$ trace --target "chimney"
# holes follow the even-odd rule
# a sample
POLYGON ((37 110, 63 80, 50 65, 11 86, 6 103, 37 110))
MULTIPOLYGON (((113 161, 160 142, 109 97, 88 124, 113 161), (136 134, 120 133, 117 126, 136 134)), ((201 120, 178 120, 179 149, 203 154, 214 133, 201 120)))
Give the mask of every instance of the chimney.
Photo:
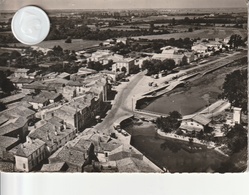
POLYGON ((234 123, 240 124, 241 122, 241 111, 242 109, 237 107, 234 107, 233 111, 234 109, 233 117, 234 123))
POLYGON ((49 142, 50 138, 48 131, 47 132, 47 139, 49 142))
POLYGON ((54 126, 54 132, 57 137, 58 133, 57 126, 54 126))

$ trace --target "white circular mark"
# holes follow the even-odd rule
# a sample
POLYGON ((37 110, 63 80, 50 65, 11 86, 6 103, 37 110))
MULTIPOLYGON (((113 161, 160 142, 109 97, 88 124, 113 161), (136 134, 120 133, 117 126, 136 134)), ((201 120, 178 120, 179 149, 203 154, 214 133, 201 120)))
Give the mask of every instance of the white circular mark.
POLYGON ((43 41, 49 33, 50 25, 49 19, 46 13, 41 9, 37 7, 33 6, 26 6, 17 11, 14 16, 12 20, 11 28, 14 35, 17 39, 19 41, 25 44, 30 45, 34 45, 39 43, 43 41))

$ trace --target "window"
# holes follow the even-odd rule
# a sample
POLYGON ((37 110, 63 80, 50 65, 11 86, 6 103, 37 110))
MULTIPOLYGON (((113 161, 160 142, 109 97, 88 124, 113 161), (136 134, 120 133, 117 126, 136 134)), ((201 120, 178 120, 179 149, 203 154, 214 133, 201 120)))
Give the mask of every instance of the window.
POLYGON ((23 163, 23 169, 26 169, 26 165, 27 164, 23 163))
POLYGON ((193 123, 190 124, 193 125, 193 123))

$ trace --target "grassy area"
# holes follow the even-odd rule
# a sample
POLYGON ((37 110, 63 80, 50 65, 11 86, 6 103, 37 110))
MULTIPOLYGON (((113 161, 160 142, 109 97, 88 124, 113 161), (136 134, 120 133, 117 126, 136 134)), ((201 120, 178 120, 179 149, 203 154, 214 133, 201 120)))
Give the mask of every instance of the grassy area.
MULTIPOLYGON (((151 40, 158 39, 168 39, 173 38, 177 39, 182 38, 182 39, 187 37, 190 38, 225 38, 230 36, 233 34, 238 34, 242 36, 243 38, 246 37, 247 33, 248 32, 244 29, 229 28, 225 28, 219 27, 220 28, 215 27, 217 28, 207 28, 199 30, 196 30, 192 32, 175 33, 169 34, 156 35, 152 35, 133 37, 134 38, 143 38, 151 40)), ((177 28, 176 29, 177 31, 177 28)))
MULTIPOLYGON (((102 42, 101 41, 89 40, 76 39, 72 39, 72 43, 65 43, 65 40, 54 40, 44 41, 38 44, 37 46, 44 48, 52 48, 56 45, 60 45, 64 50, 74 50, 76 51, 87 48, 97 45, 100 45, 98 44, 102 42)), ((16 43, 16 46, 25 46, 24 44, 20 43, 16 43)), ((15 45, 13 44, 8 44, 11 45, 15 45)))

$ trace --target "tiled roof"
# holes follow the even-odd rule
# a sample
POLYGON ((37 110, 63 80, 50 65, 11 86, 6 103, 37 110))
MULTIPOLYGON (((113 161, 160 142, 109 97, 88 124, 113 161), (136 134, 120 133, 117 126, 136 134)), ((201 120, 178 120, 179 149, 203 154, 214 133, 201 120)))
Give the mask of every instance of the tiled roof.
POLYGON ((57 160, 57 162, 66 162, 68 164, 72 164, 77 166, 82 167, 85 161, 84 154, 84 152, 77 150, 71 148, 63 147, 61 151, 56 154, 58 155, 54 156, 53 154, 53 158, 56 158, 57 160))
POLYGON ((1 162, 0 160, 0 172, 13 172, 14 170, 14 163, 10 162, 1 162))
POLYGON ((0 147, 3 148, 7 148, 16 143, 20 140, 16 139, 18 138, 14 138, 6 136, 0 136, 0 147))
POLYGON ((19 73, 22 72, 20 73, 25 73, 29 71, 29 69, 21 68, 23 69, 16 69, 15 72, 19 73))
POLYGON ((38 93, 38 97, 42 97, 50 100, 53 100, 59 97, 61 95, 59 93, 45 91, 41 92, 39 95, 38 93))
POLYGON ((135 158, 129 157, 127 158, 126 158, 116 161, 118 170, 120 172, 154 172, 154 170, 146 163, 142 160, 137 159, 135 158))
POLYGON ((17 83, 22 83, 29 84, 33 82, 35 80, 28 78, 24 78, 20 77, 22 78, 17 78, 19 79, 14 82, 17 83))
POLYGON ((0 99, 0 103, 1 102, 5 104, 9 104, 7 103, 11 102, 15 101, 20 100, 26 96, 26 94, 20 93, 18 94, 13 95, 0 99))
POLYGON ((8 121, 10 119, 4 115, 0 115, 0 126, 4 123, 8 121))
POLYGON ((121 145, 121 146, 117 148, 110 152, 109 156, 109 160, 118 160, 123 159, 128 157, 132 157, 140 159, 144 158, 142 157, 144 156, 131 148, 133 147, 129 147, 127 146, 121 145))
POLYGON ((32 105, 25 101, 19 101, 21 102, 17 102, 9 104, 7 106, 9 109, 21 106, 23 107, 30 108, 32 107, 32 105))
POLYGON ((5 135, 9 133, 18 129, 18 127, 12 123, 10 123, 6 125, 0 127, 0 135, 5 135))
POLYGON ((53 124, 49 122, 48 122, 46 123, 40 127, 32 131, 29 135, 30 138, 35 139, 37 138, 45 142, 49 146, 51 146, 55 144, 67 136, 75 130, 73 129, 67 125, 67 126, 64 130, 63 124, 62 124, 58 122, 54 122, 53 124), (48 139, 49 137, 49 141, 48 139), (55 133, 56 132, 58 133, 55 133))
POLYGON ((206 125, 211 122, 211 119, 209 119, 199 114, 195 115, 192 119, 201 124, 205 126, 206 125))
POLYGON ((68 165, 64 162, 58 162, 60 163, 45 164, 43 166, 42 165, 41 172, 59 172, 66 166, 68 165))
POLYGON ((19 144, 18 147, 16 154, 18 156, 28 157, 29 156, 39 149, 40 148, 45 145, 45 142, 41 141, 43 140, 36 139, 34 140, 31 141, 33 142, 26 142, 22 144, 19 144))

